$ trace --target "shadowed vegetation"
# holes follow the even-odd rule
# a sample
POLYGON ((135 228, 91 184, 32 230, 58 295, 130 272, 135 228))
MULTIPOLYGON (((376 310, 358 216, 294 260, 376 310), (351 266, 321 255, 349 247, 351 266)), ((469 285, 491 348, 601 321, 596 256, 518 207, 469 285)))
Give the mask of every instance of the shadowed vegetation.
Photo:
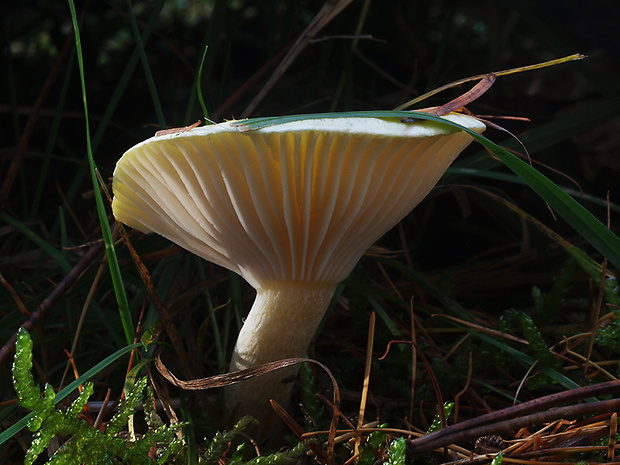
MULTIPOLYGON (((614 30, 618 7, 597 0, 586 5, 520 0, 496 2, 353 1, 300 45, 297 40, 325 4, 319 1, 163 0, 135 3, 116 0, 77 3, 83 64, 80 72, 69 2, 32 0, 7 4, 1 19, 3 54, 0 94, 0 315, 1 463, 22 463, 33 436, 23 420, 35 404, 18 405, 11 374, 14 336, 22 324, 31 333, 35 385, 49 384, 58 391, 88 372, 90 413, 71 416, 74 427, 51 441, 50 453, 107 422, 138 437, 156 431, 141 413, 127 426, 128 413, 114 413, 125 388, 137 396, 174 409, 157 411, 164 423, 184 422, 177 437, 164 427, 150 452, 155 459, 162 440, 174 440, 177 463, 240 463, 257 455, 251 444, 238 451, 229 446, 243 427, 218 423, 219 390, 183 391, 159 376, 153 362, 156 355, 181 379, 203 378, 225 372, 239 328, 255 294, 238 276, 197 258, 157 236, 127 232, 136 253, 132 255, 113 221, 109 238, 100 223, 111 211, 105 191, 97 205, 89 154, 108 188, 114 165, 125 150, 164 128, 190 125, 203 117, 197 86, 212 120, 322 112, 389 110, 432 89, 461 78, 581 53, 589 58, 541 70, 500 77, 486 94, 466 108, 517 135, 537 168, 617 234, 620 113, 618 55, 620 40, 614 30), (117 274, 102 239, 116 243, 117 274), (81 76, 87 97, 89 136, 87 141, 81 76), (278 68, 291 50, 298 53, 287 69, 278 68), (133 334, 144 344, 132 353, 133 334), (519 116, 530 120, 496 119, 492 116, 519 116), (136 267, 136 256, 149 274, 136 267), (154 394, 141 385, 146 378, 154 394)), ((385 431, 362 430, 330 445, 327 432, 300 446, 293 422, 306 432, 327 431, 332 423, 332 383, 324 371, 316 365, 302 366, 295 396, 304 407, 290 411, 288 449, 268 460, 277 463, 293 460, 344 463, 359 452, 359 463, 449 462, 475 454, 486 464, 501 450, 506 458, 606 462, 614 453, 620 346, 617 248, 603 257, 594 237, 578 233, 519 177, 475 143, 448 170, 427 199, 373 247, 340 287, 308 355, 330 369, 338 384, 343 416, 337 424, 342 431, 357 426, 361 402, 365 407, 363 424, 386 426, 385 431), (465 425, 462 432, 416 438, 430 429, 435 424, 465 425), (376 315, 372 353, 368 353, 369 317, 376 315), (534 416, 560 405, 557 415, 534 416), (364 390, 364 372, 370 367, 368 391, 364 390)), ((73 415, 87 398, 73 390, 56 397, 57 407, 73 415)), ((507 132, 489 128, 484 136, 524 156, 521 144, 507 132)), ((470 84, 435 95, 415 107, 438 106, 469 90, 470 84)), ((52 393, 41 396, 51 407, 52 393)), ((35 464, 48 460, 44 451, 35 464)))

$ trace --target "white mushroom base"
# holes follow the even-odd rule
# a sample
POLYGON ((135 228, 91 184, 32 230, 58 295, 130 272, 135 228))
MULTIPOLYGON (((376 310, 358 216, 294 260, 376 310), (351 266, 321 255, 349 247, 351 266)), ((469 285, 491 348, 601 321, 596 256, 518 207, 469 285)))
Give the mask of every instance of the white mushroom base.
MULTIPOLYGON (((288 358, 303 357, 332 298, 336 284, 310 284, 294 282, 277 282, 263 287, 257 290, 257 297, 239 335, 229 370, 231 372, 274 361, 288 358)), ((260 421, 259 436, 264 438, 278 430, 279 419, 268 401, 273 399, 285 408, 289 406, 293 384, 292 378, 298 373, 298 365, 274 371, 252 379, 225 388, 225 399, 226 417, 231 421, 235 421, 246 415, 251 415, 260 421)))

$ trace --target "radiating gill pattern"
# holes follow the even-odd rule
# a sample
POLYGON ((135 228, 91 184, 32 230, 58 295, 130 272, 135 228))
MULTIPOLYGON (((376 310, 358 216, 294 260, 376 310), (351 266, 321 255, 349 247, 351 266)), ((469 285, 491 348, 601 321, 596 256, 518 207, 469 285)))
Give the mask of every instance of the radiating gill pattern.
POLYGON ((429 137, 384 137, 376 135, 321 131, 252 131, 241 134, 234 130, 219 130, 212 134, 183 135, 153 140, 128 151, 122 172, 115 173, 115 214, 123 222, 145 232, 156 232, 194 253, 240 274, 254 287, 259 288, 263 282, 280 281, 338 283, 346 277, 365 250, 421 201, 433 187, 457 154, 472 140, 471 136, 457 132, 429 137))
MULTIPOLYGON (((375 180, 382 187, 368 195, 365 214, 357 216, 357 221, 350 225, 348 236, 334 251, 331 257, 334 263, 347 263, 352 259, 354 264, 363 252, 418 204, 435 185, 458 152, 471 141, 466 134, 455 134, 449 137, 436 137, 418 141, 409 141, 396 152, 390 155, 386 161, 390 166, 383 177, 375 180), (460 148, 456 152, 455 147, 460 148)), ((340 280, 345 278, 341 273, 346 271, 332 267, 329 274, 339 273, 340 280)))

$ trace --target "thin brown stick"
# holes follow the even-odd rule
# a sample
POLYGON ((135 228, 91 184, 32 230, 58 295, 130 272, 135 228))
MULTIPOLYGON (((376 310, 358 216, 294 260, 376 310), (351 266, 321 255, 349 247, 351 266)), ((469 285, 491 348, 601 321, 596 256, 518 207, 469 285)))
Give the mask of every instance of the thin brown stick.
MULTIPOLYGON (((88 267, 93 262, 100 256, 104 247, 103 240, 95 244, 76 264, 72 269, 65 277, 43 301, 31 315, 29 319, 20 326, 29 331, 31 331, 48 310, 74 285, 82 274, 88 267)), ((15 343, 17 339, 17 331, 4 345, 0 351, 0 366, 5 361, 15 348, 15 343)))
POLYGON ((156 131, 155 136, 160 136, 170 134, 181 133, 186 132, 190 130, 200 126, 202 120, 198 120, 198 121, 188 126, 182 127, 165 129, 156 131))
POLYGON ((472 354, 471 350, 469 354, 468 366, 468 370, 466 382, 462 390, 457 393, 454 398, 454 422, 456 423, 458 422, 460 402, 460 398, 466 393, 469 388, 471 382, 473 367, 472 354))
POLYGON ((108 404, 110 400, 111 393, 111 389, 108 388, 104 399, 100 408, 97 416, 92 426, 96 429, 100 429, 103 423, 103 420, 108 411, 108 404))
POLYGON ((416 321, 413 309, 413 297, 411 297, 410 302, 409 308, 409 312, 411 323, 410 332, 411 330, 411 340, 412 344, 411 349, 412 354, 411 365, 411 369, 412 377, 410 389, 410 405, 409 412, 408 421, 412 421, 414 405, 416 383, 417 363, 417 353, 413 344, 417 342, 416 339, 416 321))
POLYGON ((393 343, 401 343, 411 345, 414 347, 418 355, 424 364, 433 385, 439 408, 438 409, 438 413, 442 427, 447 426, 444 408, 444 401, 438 381, 426 357, 416 342, 403 340, 391 340, 389 343, 383 356, 378 359, 382 360, 386 358, 393 343))
POLYGON ((348 5, 353 0, 327 0, 309 25, 305 30, 298 38, 269 79, 242 113, 241 118, 245 118, 253 112, 264 97, 283 74, 321 29, 324 27, 348 5))
POLYGON ((430 112, 438 116, 442 116, 454 111, 461 109, 470 103, 476 100, 490 89, 490 88, 498 77, 492 73, 487 75, 477 84, 471 89, 460 96, 430 112))
POLYGON ((593 322, 591 330, 591 335, 586 356, 586 362, 584 365, 584 379, 587 379, 592 352, 594 348, 594 343, 599 324, 601 308, 602 308, 605 289, 607 269, 607 259, 604 259, 602 267, 601 280, 599 286, 599 291, 596 306, 595 313, 592 318, 593 322))
POLYGON ((616 380, 566 391, 546 396, 498 411, 490 413, 443 428, 438 431, 412 441, 411 448, 416 451, 431 450, 453 442, 495 433, 510 427, 519 427, 548 421, 570 415, 577 416, 616 410, 620 407, 620 399, 615 399, 611 401, 593 402, 562 408, 528 417, 529 419, 522 424, 517 423, 519 419, 524 418, 533 412, 546 410, 556 405, 572 402, 591 397, 620 392, 620 380, 616 380), (554 412, 561 412, 558 417, 554 412))
POLYGON ((266 74, 268 70, 274 67, 282 58, 288 50, 290 50, 292 43, 284 47, 251 76, 226 99, 210 116, 216 121, 220 120, 224 114, 228 112, 231 107, 252 88, 252 86, 266 74))
MULTIPOLYGON (((368 331, 367 345, 365 369, 358 418, 358 428, 362 427, 364 423, 364 418, 369 387, 372 362, 372 355, 374 343, 375 321, 376 316, 375 312, 371 312, 370 317, 368 331)), ((355 444, 354 451, 356 456, 359 452, 359 448, 361 444, 359 437, 355 444)))
POLYGON ((432 317, 435 318, 443 318, 448 320, 453 321, 461 325, 477 330, 481 332, 490 334, 494 336, 500 337, 520 343, 525 345, 529 345, 528 341, 509 334, 503 333, 499 331, 469 322, 449 315, 439 314, 433 314, 432 317))
MULTIPOLYGON (((338 410, 336 410, 335 405, 330 402, 326 397, 319 393, 316 393, 317 397, 335 412, 337 412, 339 416, 344 422, 351 430, 356 437, 361 441, 363 445, 368 445, 378 460, 380 456, 376 450, 371 446, 367 443, 366 439, 360 431, 360 428, 356 428, 353 424, 343 413, 338 410)), ((304 434, 304 437, 310 437, 312 434, 304 434)), ((353 457, 356 457, 358 453, 354 453, 353 457)), ((340 431, 338 430, 333 433, 337 433, 340 431)), ((328 432, 331 433, 331 430, 328 432)))
MULTIPOLYGON (((75 332, 71 349, 69 353, 71 358, 75 355, 79 338, 83 327, 87 311, 98 287, 99 282, 107 265, 101 263, 92 282, 88 293, 83 305, 75 332)), ((70 361, 68 361, 59 386, 63 386, 70 367, 70 361)))
POLYGON ((618 413, 614 412, 611 418, 609 432, 608 453, 608 457, 607 457, 610 462, 614 462, 615 458, 615 448, 617 432, 617 421, 618 413))
POLYGON ((586 56, 581 54, 573 54, 573 55, 536 64, 499 71, 477 75, 457 80, 432 90, 401 105, 400 105, 394 109, 396 111, 403 110, 434 95, 443 91, 466 83, 483 79, 490 74, 501 76, 539 69, 564 63, 576 60, 580 60, 586 58, 586 56))
MULTIPOLYGON (((308 439, 303 437, 305 431, 293 418, 282 406, 272 399, 269 402, 276 413, 296 436, 301 440, 308 439)), ((321 449, 319 445, 308 441, 307 446, 323 463, 329 463, 329 458, 325 452, 321 449)))
POLYGON ((148 270, 141 260, 139 255, 133 246, 123 227, 117 221, 117 226, 123 239, 125 244, 131 255, 142 279, 146 286, 151 300, 157 309, 160 320, 176 352, 179 363, 179 367, 184 375, 189 378, 193 378, 192 371, 189 362, 190 358, 183 345, 182 339, 177 330, 168 311, 163 304, 157 293, 153 284, 148 270))
POLYGON ((11 295, 15 303, 24 317, 30 317, 30 312, 28 311, 20 297, 12 286, 6 281, 4 277, 0 273, 0 282, 11 295))

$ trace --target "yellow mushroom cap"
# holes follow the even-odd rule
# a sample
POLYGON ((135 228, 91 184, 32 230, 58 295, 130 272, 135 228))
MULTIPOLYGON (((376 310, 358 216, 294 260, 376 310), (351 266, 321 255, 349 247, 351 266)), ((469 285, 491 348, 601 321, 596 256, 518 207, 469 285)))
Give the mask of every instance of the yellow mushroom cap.
MULTIPOLYGON (((396 120, 362 117, 343 117, 294 121, 244 132, 240 131, 236 122, 228 122, 150 138, 127 151, 116 165, 113 184, 113 213, 118 220, 143 232, 156 232, 197 255, 240 274, 256 289, 268 282, 285 281, 324 283, 338 283, 347 276, 366 249, 414 208, 430 191, 454 159, 474 139, 468 134, 450 126, 428 121, 405 123, 396 120)), ((481 133, 486 127, 475 118, 460 114, 450 114, 444 118, 481 133)))

